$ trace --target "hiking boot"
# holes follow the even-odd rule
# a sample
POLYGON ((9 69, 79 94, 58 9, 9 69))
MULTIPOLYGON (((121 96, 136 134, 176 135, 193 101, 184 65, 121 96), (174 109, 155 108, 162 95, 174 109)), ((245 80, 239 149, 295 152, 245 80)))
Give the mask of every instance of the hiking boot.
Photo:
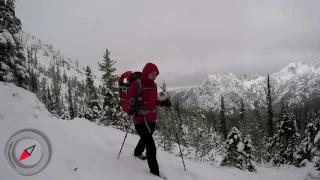
POLYGON ((147 158, 147 156, 143 155, 133 155, 136 157, 142 160, 146 160, 147 158))

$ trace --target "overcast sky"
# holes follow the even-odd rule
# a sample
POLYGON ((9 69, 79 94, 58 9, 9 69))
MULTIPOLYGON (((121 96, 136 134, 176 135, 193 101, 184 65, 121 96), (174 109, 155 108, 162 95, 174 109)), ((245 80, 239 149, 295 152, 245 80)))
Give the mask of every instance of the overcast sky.
POLYGON ((58 49, 66 56, 78 61, 83 65, 89 65, 98 75, 98 67, 97 62, 101 62, 106 48, 110 50, 112 59, 117 60, 116 67, 119 73, 128 70, 141 70, 146 62, 153 62, 159 67, 160 74, 157 80, 158 84, 166 80, 168 87, 175 87, 197 85, 209 74, 233 72, 238 74, 249 73, 271 74, 279 70, 289 63, 299 61, 314 64, 320 60, 320 0, 303 1, 299 0, 268 0, 264 1, 210 0, 162 0, 158 1, 148 0, 21 0, 17 2, 16 15, 21 19, 24 30, 33 34, 58 49))

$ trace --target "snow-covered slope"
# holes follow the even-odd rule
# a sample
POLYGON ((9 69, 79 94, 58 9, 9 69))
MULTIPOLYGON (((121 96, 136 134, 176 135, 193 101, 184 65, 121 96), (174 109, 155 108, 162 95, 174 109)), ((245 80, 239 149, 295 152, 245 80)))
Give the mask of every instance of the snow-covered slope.
MULTIPOLYGON (((47 102, 46 105, 50 112, 54 109, 52 105, 50 109, 49 104, 56 104, 57 108, 57 116, 63 116, 68 117, 70 103, 68 99, 70 96, 68 92, 68 83, 70 83, 70 87, 74 109, 79 110, 75 112, 75 116, 79 115, 85 106, 85 99, 87 96, 85 89, 86 83, 86 65, 82 66, 77 60, 73 60, 63 55, 60 50, 56 49, 51 45, 47 44, 31 34, 26 33, 22 33, 21 37, 25 55, 27 58, 27 67, 30 77, 35 76, 36 80, 31 79, 30 83, 32 88, 31 92, 35 92, 38 96, 38 98, 44 100, 41 102, 47 102), (45 96, 48 96, 49 90, 53 96, 53 101, 46 100, 45 96), (38 83, 34 82, 38 81, 38 83)), ((96 77, 94 72, 91 71, 91 73, 96 89, 100 90, 99 88, 102 84, 100 78, 96 77)))
POLYGON ((184 89, 173 91, 175 90, 168 91, 169 95, 173 97, 172 100, 174 103, 179 102, 183 102, 187 100, 194 92, 195 87, 193 87, 188 89, 184 89))
MULTIPOLYGON (((233 73, 228 74, 218 74, 208 75, 201 84, 196 88, 192 89, 193 93, 186 95, 187 93, 176 92, 172 93, 174 98, 179 97, 187 96, 186 99, 181 98, 184 106, 190 107, 196 105, 206 109, 210 108, 216 110, 220 109, 220 98, 223 94, 225 101, 226 107, 230 110, 239 106, 240 99, 243 99, 246 106, 252 108, 254 107, 254 101, 257 101, 260 105, 264 106, 266 103, 267 77, 256 74, 237 75, 233 73)), ((274 103, 278 103, 282 97, 288 101, 289 105, 296 103, 303 103, 311 100, 317 97, 320 97, 320 62, 314 65, 305 64, 305 63, 298 62, 289 64, 278 72, 270 75, 270 80, 272 91, 272 95, 274 103)))
MULTIPOLYGON (((62 76, 65 71, 68 77, 77 77, 79 81, 84 80, 85 80, 86 76, 85 75, 85 66, 87 65, 82 65, 77 62, 76 60, 72 60, 71 58, 66 57, 61 53, 59 49, 55 49, 53 46, 42 41, 36 37, 29 33, 23 33, 24 35, 25 48, 26 52, 24 53, 28 54, 28 51, 32 53, 31 56, 33 59, 37 58, 38 65, 40 65, 43 67, 48 68, 53 65, 57 66, 59 69, 61 73, 62 76)), ((93 74, 95 82, 95 85, 98 86, 102 82, 93 74)))
MULTIPOLYGON (((3 149, 9 138, 16 132, 24 128, 33 128, 38 129, 48 136, 52 145, 53 151, 53 156, 48 166, 41 172, 33 176, 21 176, 10 169, 7 165, 4 156, 0 156, 0 180, 56 180, 60 179, 77 180, 88 180, 86 179, 99 180, 113 179, 122 180, 144 180, 159 179, 148 172, 147 162, 136 159, 132 156, 132 152, 139 138, 135 135, 129 134, 126 141, 119 159, 117 157, 126 132, 103 126, 99 126, 85 119, 76 118, 70 121, 65 121, 58 119, 50 114, 42 103, 38 101, 35 94, 13 85, 0 82, 0 149, 3 149), (77 167, 77 171, 72 171, 77 167)), ((267 180, 271 179, 276 180, 281 179, 299 180, 304 179, 309 169, 307 168, 283 167, 279 169, 273 168, 257 168, 258 172, 254 173, 238 170, 240 169, 225 167, 215 167, 203 162, 196 162, 186 159, 185 160, 187 171, 184 171, 181 158, 165 152, 158 150, 158 159, 161 171, 171 180, 181 180, 179 179, 194 180, 224 179, 231 180, 259 180, 257 179, 267 180)))

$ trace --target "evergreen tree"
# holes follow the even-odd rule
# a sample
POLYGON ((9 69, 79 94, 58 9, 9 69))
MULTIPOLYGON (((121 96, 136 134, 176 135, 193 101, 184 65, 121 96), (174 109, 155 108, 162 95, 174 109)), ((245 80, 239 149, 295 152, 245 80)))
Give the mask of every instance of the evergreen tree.
POLYGON ((269 75, 268 74, 267 81, 267 98, 266 96, 267 104, 267 115, 266 132, 264 137, 263 138, 263 143, 265 146, 264 148, 263 159, 268 162, 274 157, 275 150, 275 146, 277 142, 277 135, 275 134, 274 125, 273 121, 274 117, 272 106, 271 90, 270 79, 269 75))
POLYGON ((243 100, 241 98, 240 103, 240 109, 239 107, 240 118, 239 125, 237 126, 240 130, 241 131, 245 134, 247 134, 247 123, 245 117, 245 110, 246 112, 243 100))
POLYGON ((177 122, 174 113, 170 113, 168 109, 161 109, 160 111, 159 109, 158 120, 158 128, 159 136, 158 141, 159 145, 163 147, 164 150, 169 151, 173 150, 173 146, 175 141, 176 128, 175 127, 174 122, 177 122))
MULTIPOLYGON (((60 100, 61 92, 61 84, 59 80, 58 79, 59 73, 55 72, 54 67, 54 65, 52 69, 52 70, 54 74, 53 77, 53 82, 52 86, 53 85, 52 89, 54 97, 54 107, 56 112, 58 116, 61 116, 62 112, 62 105, 60 100)), ((57 66, 57 72, 59 68, 57 66)))
POLYGON ((56 66, 56 79, 58 82, 59 83, 63 82, 62 81, 60 70, 59 66, 56 66))
POLYGON ((116 61, 110 59, 110 53, 107 48, 106 51, 103 57, 104 58, 103 63, 98 63, 100 68, 99 70, 103 72, 104 73, 102 76, 102 80, 106 88, 111 90, 111 92, 116 92, 117 90, 117 89, 116 85, 118 77, 115 74, 116 68, 113 67, 116 62, 116 61))
POLYGON ((74 117, 78 117, 78 107, 77 102, 74 102, 74 117))
POLYGON ((318 118, 314 120, 311 120, 309 124, 307 126, 304 132, 304 138, 301 142, 295 153, 294 152, 295 165, 299 167, 302 165, 301 162, 306 159, 307 160, 310 162, 312 162, 312 148, 313 150, 315 146, 313 141, 316 136, 317 132, 319 131, 320 119, 318 118))
POLYGON ((200 157, 200 162, 203 158, 203 157, 207 156, 214 146, 213 137, 211 132, 210 134, 210 129, 207 128, 207 119, 204 115, 204 112, 201 110, 197 110, 197 111, 195 114, 196 119, 195 126, 197 127, 193 128, 197 131, 194 133, 195 137, 193 138, 196 149, 196 156, 199 157, 200 157))
MULTIPOLYGON (((22 45, 16 40, 16 57, 14 59, 15 62, 14 75, 16 77, 17 81, 17 86, 22 87, 28 90, 29 90, 28 80, 29 78, 28 74, 26 72, 26 58, 23 52, 22 45)), ((15 35, 15 39, 18 39, 17 38, 15 35)))
POLYGON ((243 166, 251 172, 255 172, 257 171, 255 167, 253 166, 254 158, 253 154, 255 150, 255 149, 252 145, 251 136, 246 136, 246 137, 243 143, 244 143, 244 147, 243 152, 244 162, 243 166))
POLYGON ((227 134, 226 119, 225 111, 226 111, 225 109, 224 98, 225 97, 221 96, 221 103, 220 118, 220 132, 222 136, 222 137, 224 140, 227 139, 227 134))
POLYGON ((305 129, 305 128, 302 127, 302 123, 303 125, 301 116, 302 112, 301 114, 301 109, 298 104, 294 104, 293 107, 294 111, 297 121, 297 125, 299 132, 303 134, 303 133, 305 129))
POLYGON ((29 77, 30 77, 29 82, 30 90, 31 92, 35 92, 35 88, 36 84, 35 83, 35 79, 34 81, 35 77, 34 70, 28 69, 29 77))
POLYGON ((314 164, 315 162, 315 167, 317 171, 320 171, 320 132, 319 130, 316 136, 313 141, 315 145, 315 148, 311 151, 313 151, 314 158, 313 159, 314 164))
POLYGON ((27 48, 27 57, 28 61, 27 61, 30 66, 33 62, 33 58, 32 54, 33 52, 31 47, 27 47, 26 50, 27 48))
POLYGON ((72 98, 73 100, 72 96, 73 98, 72 94, 72 90, 70 82, 68 82, 68 93, 69 97, 68 95, 69 110, 69 115, 71 120, 74 119, 75 116, 74 109, 73 101, 72 98))
POLYGON ((98 97, 94 83, 93 77, 91 71, 91 70, 88 65, 86 71, 86 91, 87 96, 86 107, 84 110, 85 118, 86 118, 92 121, 96 121, 99 117, 99 109, 98 97))
POLYGON ((286 164, 293 164, 294 160, 294 153, 297 147, 298 139, 300 136, 297 129, 295 116, 292 112, 290 113, 288 112, 286 108, 283 111, 283 113, 279 129, 277 136, 278 152, 273 162, 275 165, 286 164))
MULTIPOLYGON (((158 112, 158 119, 159 119, 158 123, 159 135, 159 139, 158 141, 160 146, 163 146, 164 150, 169 151, 173 149, 173 144, 175 141, 177 129, 178 119, 178 118, 173 111, 173 113, 167 108, 163 108, 165 109, 159 109, 158 112)), ((160 86, 161 92, 160 90, 159 96, 160 100, 164 100, 165 99, 170 98, 166 88, 166 84, 167 83, 163 82, 161 88, 160 86)))
POLYGON ((167 87, 165 86, 167 86, 165 82, 165 80, 160 87, 161 91, 160 91, 159 95, 162 100, 164 100, 170 97, 168 92, 167 91, 167 87))
POLYGON ((8 18, 8 16, 6 4, 6 0, 0 0, 0 30, 3 31, 1 30, 5 29, 7 21, 7 19, 9 20, 13 20, 10 18, 8 18))
POLYGON ((30 77, 29 82, 31 92, 36 93, 38 92, 39 88, 38 78, 36 77, 38 77, 35 71, 32 69, 29 76, 30 77))
POLYGON ((61 119, 66 120, 70 120, 70 116, 69 111, 64 108, 63 107, 61 114, 62 115, 58 118, 61 119))
POLYGON ((227 166, 232 167, 230 166, 236 167, 240 169, 244 169, 245 168, 244 164, 245 164, 243 155, 244 145, 242 142, 242 139, 239 130, 235 127, 234 126, 231 130, 231 131, 227 137, 227 140, 224 142, 223 147, 223 159, 221 162, 221 166, 227 166))
POLYGON ((14 83, 18 86, 29 90, 29 75, 26 71, 26 58, 23 52, 23 48, 19 41, 18 34, 21 29, 21 23, 19 19, 15 15, 15 6, 13 0, 0 0, 0 48, 0 81, 10 82, 14 83))
POLYGON ((197 108, 196 108, 192 111, 191 111, 187 118, 188 119, 187 130, 187 136, 188 146, 189 146, 193 149, 188 149, 188 153, 191 157, 193 155, 195 159, 198 159, 199 144, 199 140, 200 136, 199 129, 202 129, 198 127, 199 123, 198 123, 200 119, 199 120, 198 113, 199 109, 197 108))
POLYGON ((42 80, 40 87, 41 91, 41 100, 45 105, 48 109, 48 104, 47 93, 46 86, 47 88, 47 84, 46 80, 47 81, 45 77, 43 77, 42 80))
POLYGON ((279 128, 282 120, 282 115, 284 114, 288 107, 285 102, 284 98, 283 97, 280 99, 280 103, 281 111, 279 115, 279 119, 277 125, 278 123, 277 128, 279 128))
POLYGON ((254 105, 255 109, 254 110, 254 121, 256 126, 255 131, 252 132, 253 137, 252 135, 253 142, 255 142, 256 152, 259 159, 257 159, 257 161, 262 163, 262 159, 265 149, 263 142, 263 138, 265 134, 264 129, 262 118, 260 112, 260 108, 257 102, 255 100, 254 105))
POLYGON ((55 79, 56 78, 56 74, 55 71, 56 73, 55 66, 56 65, 51 65, 51 66, 48 71, 49 71, 49 76, 51 79, 55 79))
POLYGON ((59 117, 57 107, 55 102, 52 98, 51 99, 52 95, 50 91, 50 87, 47 88, 48 92, 48 99, 49 103, 48 101, 50 107, 49 110, 52 114, 53 115, 58 118, 59 117))
POLYGON ((50 113, 52 113, 52 109, 51 105, 53 104, 52 101, 50 90, 50 87, 45 88, 47 89, 47 94, 46 92, 47 96, 48 103, 47 104, 47 108, 50 113))
POLYGON ((68 82, 68 78, 65 71, 64 70, 63 79, 63 83, 67 84, 66 83, 68 82))
POLYGON ((34 59, 34 67, 37 68, 38 66, 38 61, 37 56, 38 48, 36 44, 35 48, 34 59))
POLYGON ((99 70, 103 72, 102 79, 103 85, 102 90, 103 94, 101 95, 103 96, 102 119, 103 124, 119 125, 125 123, 120 121, 122 121, 122 112, 120 108, 118 96, 117 81, 118 77, 115 74, 116 68, 113 67, 116 62, 116 61, 110 59, 110 53, 107 48, 106 51, 103 57, 104 59, 102 63, 98 63, 100 68, 99 70))
POLYGON ((176 117, 178 121, 177 138, 179 138, 180 143, 185 146, 187 146, 186 137, 186 135, 184 131, 183 116, 182 108, 179 100, 176 100, 174 106, 174 110, 176 117))
POLYGON ((56 102, 53 100, 52 99, 51 109, 52 107, 51 111, 54 116, 58 118, 59 118, 58 107, 56 106, 58 106, 56 102))
POLYGON ((14 0, 1 0, 0 2, 1 10, 0 8, 1 13, 0 17, 1 23, 1 30, 6 29, 12 34, 15 35, 17 35, 22 28, 22 25, 20 19, 17 18, 15 14, 15 4, 14 0))
MULTIPOLYGON (((300 137, 296 122, 296 118, 293 112, 290 112, 289 117, 289 121, 287 127, 287 135, 284 136, 289 139, 286 142, 287 147, 286 148, 285 154, 284 154, 286 159, 285 163, 288 164, 293 164, 294 162, 294 153, 296 150, 298 146, 298 141, 300 137)), ((282 127, 281 125, 280 127, 282 127)))
POLYGON ((271 92, 270 79, 268 74, 267 81, 267 110, 268 114, 267 129, 268 137, 273 137, 274 133, 274 126, 273 119, 274 117, 272 107, 272 103, 271 92))
POLYGON ((312 170, 308 173, 306 178, 304 179, 307 180, 313 180, 320 179, 320 173, 319 175, 320 167, 320 131, 318 131, 318 132, 315 137, 315 138, 311 140, 314 145, 314 149, 313 147, 312 152, 313 159, 312 157, 312 162, 314 162, 313 168, 310 169, 312 170))

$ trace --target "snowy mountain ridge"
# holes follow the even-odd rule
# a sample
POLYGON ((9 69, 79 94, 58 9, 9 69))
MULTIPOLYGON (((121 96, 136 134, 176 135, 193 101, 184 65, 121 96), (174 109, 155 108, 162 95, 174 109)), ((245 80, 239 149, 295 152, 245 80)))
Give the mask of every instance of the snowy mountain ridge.
MULTIPOLYGON (((233 73, 227 74, 211 74, 207 76, 197 88, 192 88, 186 91, 175 92, 175 91, 171 92, 173 99, 178 98, 182 100, 182 105, 186 107, 191 107, 197 105, 204 109, 208 109, 219 110, 220 106, 221 94, 224 98, 227 109, 231 110, 238 107, 240 99, 242 99, 247 107, 254 108, 254 101, 257 101, 261 106, 265 106, 266 102, 267 82, 267 77, 257 74, 249 74, 237 75, 233 73)), ((317 64, 312 65, 301 62, 294 62, 289 64, 276 73, 270 75, 270 80, 273 103, 277 104, 283 96, 289 105, 300 103, 305 103, 320 96, 320 60, 317 64)))
MULTIPOLYGON (((85 75, 85 66, 80 66, 77 60, 75 61, 68 57, 67 57, 60 52, 60 50, 55 48, 51 45, 44 42, 35 36, 30 33, 22 32, 21 37, 24 44, 26 50, 25 55, 26 53, 26 57, 28 57, 28 51, 30 52, 30 56, 34 59, 37 59, 37 63, 43 67, 48 68, 53 65, 58 66, 59 69, 62 74, 65 70, 67 76, 70 77, 77 77, 81 82, 81 80, 85 80, 86 76, 85 75)), ((93 72, 93 76, 95 81, 95 85, 97 86, 101 84, 101 79, 96 76, 95 76, 93 72)), ((28 63, 30 64, 30 60, 28 63)))

